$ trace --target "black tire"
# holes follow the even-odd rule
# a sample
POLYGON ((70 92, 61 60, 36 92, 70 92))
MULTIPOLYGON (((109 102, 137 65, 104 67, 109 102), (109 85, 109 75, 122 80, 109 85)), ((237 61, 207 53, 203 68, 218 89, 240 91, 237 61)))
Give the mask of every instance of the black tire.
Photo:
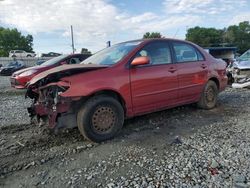
POLYGON ((27 55, 27 57, 31 57, 31 55, 27 55))
POLYGON ((100 142, 111 139, 117 134, 122 127, 124 122, 124 111, 121 105, 115 98, 104 95, 98 95, 100 96, 95 96, 86 101, 84 105, 80 109, 77 114, 77 123, 80 133, 87 139, 94 142, 100 142))
POLYGON ((197 104, 199 108, 206 109, 211 109, 215 107, 217 102, 218 94, 218 88, 215 82, 210 80, 209 80, 205 86, 201 95, 201 97, 198 103, 197 104))
POLYGON ((17 55, 12 55, 12 58, 15 58, 16 56, 17 55))

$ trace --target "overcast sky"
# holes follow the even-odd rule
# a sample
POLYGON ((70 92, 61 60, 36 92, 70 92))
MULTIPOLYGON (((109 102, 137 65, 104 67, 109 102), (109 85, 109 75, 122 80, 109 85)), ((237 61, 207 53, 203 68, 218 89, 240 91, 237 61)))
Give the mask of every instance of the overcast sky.
POLYGON ((57 52, 70 53, 71 51, 70 25, 74 26, 74 37, 78 53, 82 47, 87 48, 94 52, 105 47, 106 41, 111 40, 112 44, 123 41, 141 38, 146 31, 155 31, 160 32, 167 37, 184 39, 187 28, 196 26, 221 28, 244 21, 250 21, 250 0, 122 0, 33 0, 0 0, 0 26, 12 28, 16 28, 24 33, 25 35, 29 33, 33 35, 34 39, 34 49, 37 53, 53 51, 57 52))

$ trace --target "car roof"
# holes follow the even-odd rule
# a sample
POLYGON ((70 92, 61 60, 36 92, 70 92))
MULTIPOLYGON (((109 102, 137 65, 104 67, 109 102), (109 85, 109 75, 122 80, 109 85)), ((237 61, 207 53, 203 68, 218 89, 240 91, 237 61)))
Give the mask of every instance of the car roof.
POLYGON ((173 41, 180 42, 184 42, 192 44, 195 44, 191 42, 190 41, 178 39, 172 38, 151 38, 147 39, 139 39, 127 41, 119 43, 116 44, 119 44, 131 42, 143 42, 158 41, 173 41))

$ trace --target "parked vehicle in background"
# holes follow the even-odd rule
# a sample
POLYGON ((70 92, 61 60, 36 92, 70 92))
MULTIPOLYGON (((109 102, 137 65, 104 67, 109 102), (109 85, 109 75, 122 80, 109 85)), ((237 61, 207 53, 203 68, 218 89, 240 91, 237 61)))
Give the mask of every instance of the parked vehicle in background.
POLYGON ((44 63, 46 60, 38 60, 36 63, 36 65, 40 65, 44 63))
POLYGON ((47 53, 43 53, 42 52, 41 57, 56 57, 61 55, 63 54, 52 52, 48 52, 50 53, 45 54, 47 53))
POLYGON ((197 103, 199 107, 206 109, 210 109, 215 107, 217 100, 217 96, 220 91, 224 90, 227 84, 226 67, 226 63, 216 59, 206 52, 200 47, 192 43, 186 41, 171 39, 150 39, 131 41, 117 44, 98 52, 78 65, 66 65, 48 70, 34 77, 29 83, 26 96, 32 98, 34 102, 28 110, 31 117, 37 117, 40 122, 48 122, 50 128, 73 127, 77 126, 84 137, 95 142, 101 142, 105 140, 113 138, 115 135, 123 126, 124 118, 127 118, 181 105, 192 103, 197 103))
POLYGON ((6 65, 7 66, 2 66, 0 69, 0 75, 10 76, 13 72, 20 70, 25 68, 25 66, 24 62, 23 62, 19 60, 15 60, 17 61, 13 61, 6 65))
POLYGON ((244 53, 228 66, 227 71, 228 71, 229 79, 231 82, 233 88, 250 88, 250 49, 244 53))
POLYGON ((76 54, 71 54, 69 55, 63 55, 56 57, 53 58, 37 66, 31 67, 18 71, 14 73, 13 74, 10 79, 11 85, 13 87, 18 89, 22 89, 26 87, 27 82, 28 82, 36 75, 46 70, 59 66, 66 64, 78 64, 89 56, 90 55, 76 54))
POLYGON ((16 57, 20 58, 25 57, 34 57, 37 55, 35 53, 31 52, 27 52, 23 50, 11 50, 9 53, 9 57, 16 57))

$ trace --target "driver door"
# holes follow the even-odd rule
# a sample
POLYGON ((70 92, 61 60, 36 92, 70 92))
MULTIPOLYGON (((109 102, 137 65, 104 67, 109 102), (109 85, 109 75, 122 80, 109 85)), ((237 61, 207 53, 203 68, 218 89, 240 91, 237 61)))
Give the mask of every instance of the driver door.
POLYGON ((150 60, 150 64, 146 65, 142 65, 136 66, 130 68, 130 72, 131 88, 133 108, 134 114, 137 115, 142 113, 156 111, 162 108, 170 107, 176 103, 178 88, 177 71, 176 64, 172 64, 172 59, 168 42, 158 41, 156 42, 152 42, 143 47, 137 54, 136 57, 141 56, 147 56, 150 60))

